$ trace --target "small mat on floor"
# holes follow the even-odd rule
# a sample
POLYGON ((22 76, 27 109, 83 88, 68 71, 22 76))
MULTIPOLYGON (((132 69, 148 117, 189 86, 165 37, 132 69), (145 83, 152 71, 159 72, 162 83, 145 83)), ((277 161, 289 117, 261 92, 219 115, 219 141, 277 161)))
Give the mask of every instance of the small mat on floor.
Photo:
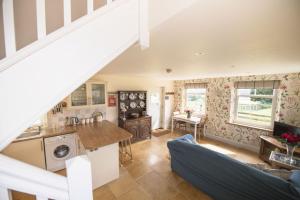
POLYGON ((168 134, 170 131, 165 129, 155 129, 157 130, 153 130, 152 133, 153 136, 158 137, 168 134))

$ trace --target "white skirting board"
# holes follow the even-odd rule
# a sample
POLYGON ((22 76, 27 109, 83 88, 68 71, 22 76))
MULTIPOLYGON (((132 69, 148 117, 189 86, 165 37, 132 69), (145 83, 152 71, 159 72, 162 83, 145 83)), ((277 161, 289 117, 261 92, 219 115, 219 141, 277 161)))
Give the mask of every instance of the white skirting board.
POLYGON ((245 149, 249 150, 256 153, 259 153, 259 147, 254 146, 245 144, 242 144, 232 140, 221 137, 216 136, 211 134, 208 134, 206 131, 205 136, 205 137, 215 140, 234 146, 245 149))
POLYGON ((92 179, 93 189, 95 189, 118 178, 119 178, 119 147, 118 142, 114 144, 105 146, 97 149, 98 150, 92 151, 87 150, 87 155, 90 161, 91 161, 92 175, 92 179))

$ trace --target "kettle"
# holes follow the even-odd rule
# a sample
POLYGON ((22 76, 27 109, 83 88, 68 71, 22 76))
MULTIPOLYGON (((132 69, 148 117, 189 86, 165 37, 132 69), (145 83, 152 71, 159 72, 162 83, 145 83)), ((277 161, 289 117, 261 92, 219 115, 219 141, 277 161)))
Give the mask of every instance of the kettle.
POLYGON ((71 117, 70 120, 71 121, 71 125, 75 126, 80 123, 79 122, 79 121, 78 117, 71 117))
POLYGON ((98 115, 100 116, 97 116, 97 121, 100 122, 103 120, 103 116, 102 115, 98 115))

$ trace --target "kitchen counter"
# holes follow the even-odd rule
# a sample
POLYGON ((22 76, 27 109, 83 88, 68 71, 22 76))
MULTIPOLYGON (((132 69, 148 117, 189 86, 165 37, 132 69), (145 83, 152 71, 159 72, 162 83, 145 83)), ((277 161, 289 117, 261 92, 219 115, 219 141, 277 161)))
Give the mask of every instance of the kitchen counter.
MULTIPOLYGON (((105 121, 90 124, 73 126, 67 126, 54 129, 48 129, 42 130, 40 134, 38 135, 27 137, 22 138, 18 138, 15 142, 30 140, 34 141, 39 138, 40 142, 44 138, 52 137, 67 134, 73 133, 77 135, 83 147, 83 152, 88 158, 91 164, 92 180, 93 189, 97 188, 119 178, 119 142, 130 139, 133 135, 125 130, 118 127, 114 124, 108 121, 104 120, 105 121)), ((38 143, 37 147, 40 148, 40 143, 38 143)))
POLYGON ((79 137, 83 145, 86 150, 94 150, 98 148, 122 141, 131 138, 133 134, 131 134, 125 130, 118 127, 114 124, 106 120, 103 121, 84 125, 68 126, 57 128, 46 129, 42 130, 39 135, 23 138, 16 139, 14 142, 17 142, 27 140, 40 138, 44 138, 56 136, 67 134, 76 133, 79 137))
POLYGON ((96 123, 85 125, 81 125, 76 127, 76 131, 84 147, 88 150, 92 150, 105 146, 118 142, 129 139, 133 136, 131 134, 125 130, 118 127, 114 124, 108 121, 104 120, 104 121, 96 123))

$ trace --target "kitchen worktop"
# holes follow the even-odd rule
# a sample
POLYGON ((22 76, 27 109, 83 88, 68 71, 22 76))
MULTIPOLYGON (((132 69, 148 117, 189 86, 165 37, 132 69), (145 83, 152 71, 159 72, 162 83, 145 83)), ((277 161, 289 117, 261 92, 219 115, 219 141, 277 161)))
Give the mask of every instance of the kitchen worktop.
POLYGON ((106 120, 103 121, 84 125, 70 126, 66 126, 58 128, 50 128, 42 130, 40 134, 35 136, 24 138, 20 138, 15 140, 15 142, 40 138, 44 138, 62 135, 67 134, 76 133, 79 137, 83 145, 86 150, 94 150, 98 148, 119 142, 125 140, 130 139, 133 135, 125 130, 118 127, 114 124, 106 120))
POLYGON ((115 143, 125 140, 129 139, 133 136, 131 134, 125 130, 118 127, 114 124, 106 120, 104 120, 104 121, 87 125, 81 125, 76 127, 77 129, 76 131, 81 141, 85 148, 85 149, 92 150, 115 143))

